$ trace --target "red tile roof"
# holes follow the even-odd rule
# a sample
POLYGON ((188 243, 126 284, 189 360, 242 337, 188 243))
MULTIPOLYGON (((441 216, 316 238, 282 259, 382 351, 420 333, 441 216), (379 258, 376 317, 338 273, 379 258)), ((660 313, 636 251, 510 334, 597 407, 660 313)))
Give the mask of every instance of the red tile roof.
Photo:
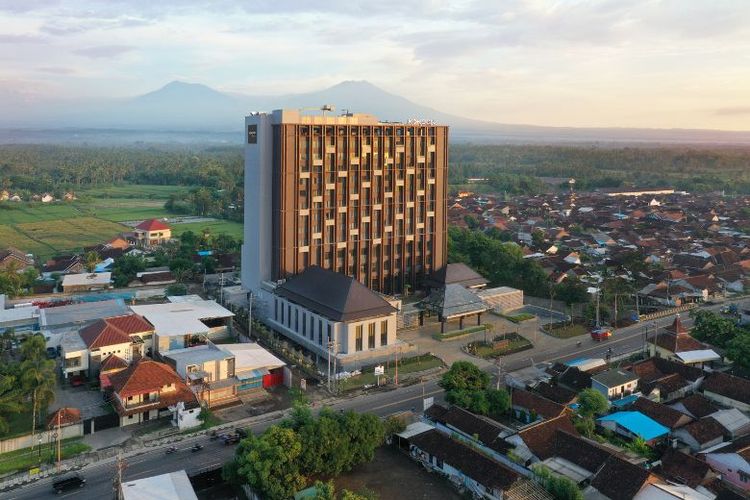
POLYGON ((101 365, 100 370, 101 372, 105 372, 115 370, 123 369, 128 367, 128 363, 124 360, 115 354, 110 354, 104 361, 101 365))
POLYGON ((119 316, 101 319, 79 331, 80 336, 89 348, 93 349, 111 345, 122 344, 131 342, 130 334, 134 334, 150 332, 154 330, 153 326, 141 316, 136 314, 119 316))
POLYGON ((564 415, 559 417, 543 421, 525 428, 517 433, 534 455, 543 461, 555 455, 555 440, 554 438, 558 430, 563 430, 575 436, 579 435, 568 415, 564 415))
POLYGON ((79 409, 68 407, 63 407, 54 412, 48 419, 48 428, 54 428, 58 426, 65 426, 77 423, 81 421, 81 413, 79 409))
POLYGON ((151 392, 157 392, 163 387, 170 384, 185 385, 179 375, 168 365, 154 361, 145 359, 141 359, 126 369, 109 376, 111 382, 114 390, 121 397, 125 397, 143 394, 151 392))
POLYGON ((147 231, 151 231, 168 230, 172 228, 160 221, 156 219, 150 219, 143 222, 136 226, 136 229, 147 231))
POLYGON ((704 391, 708 391, 746 404, 750 404, 750 380, 720 372, 714 372, 705 379, 702 388, 704 391))
POLYGON ((562 405, 536 394, 522 390, 512 390, 512 405, 528 410, 532 410, 545 419, 555 418, 565 412, 565 406, 562 405))
POLYGON ((646 398, 641 397, 636 400, 631 407, 635 410, 639 411, 649 417, 661 424, 673 430, 678 427, 688 424, 692 419, 688 416, 666 405, 652 401, 646 398))
POLYGON ((691 423, 682 428, 698 442, 701 445, 708 443, 716 439, 723 438, 725 429, 719 422, 712 417, 709 416, 691 423))

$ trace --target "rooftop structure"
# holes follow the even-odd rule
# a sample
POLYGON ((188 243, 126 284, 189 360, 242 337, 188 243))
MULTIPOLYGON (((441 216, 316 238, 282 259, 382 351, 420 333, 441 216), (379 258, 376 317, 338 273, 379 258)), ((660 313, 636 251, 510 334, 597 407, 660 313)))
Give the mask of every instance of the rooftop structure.
POLYGON ((179 471, 140 479, 127 481, 123 481, 121 485, 122 497, 123 500, 197 500, 198 498, 184 469, 179 471))

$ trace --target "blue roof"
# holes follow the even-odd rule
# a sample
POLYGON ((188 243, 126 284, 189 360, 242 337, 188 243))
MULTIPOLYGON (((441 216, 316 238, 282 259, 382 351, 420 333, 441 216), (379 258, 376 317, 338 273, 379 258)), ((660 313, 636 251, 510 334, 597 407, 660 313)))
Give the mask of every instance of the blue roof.
POLYGON ((640 394, 632 394, 625 397, 611 402, 611 405, 619 408, 621 407, 625 407, 635 402, 640 396, 640 394))
POLYGON ((640 412, 636 411, 622 411, 604 417, 600 417, 597 421, 602 422, 609 421, 614 422, 631 433, 636 435, 647 441, 663 436, 669 433, 669 429, 640 412))

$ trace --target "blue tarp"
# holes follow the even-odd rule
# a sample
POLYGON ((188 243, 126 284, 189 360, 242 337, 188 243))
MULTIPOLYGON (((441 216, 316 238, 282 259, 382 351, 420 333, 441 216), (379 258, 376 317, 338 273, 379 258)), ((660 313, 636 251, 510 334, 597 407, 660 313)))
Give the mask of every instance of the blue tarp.
POLYGON ((611 402, 611 405, 616 407, 621 408, 625 407, 635 402, 641 395, 633 394, 635 395, 630 395, 620 399, 611 402))
POLYGON ((597 419, 598 422, 614 422, 619 426, 631 433, 636 435, 647 441, 655 439, 668 434, 669 429, 642 413, 637 411, 622 411, 597 419))
POLYGON ((207 256, 211 256, 213 253, 213 251, 211 250, 201 250, 197 252, 198 255, 203 257, 207 256))

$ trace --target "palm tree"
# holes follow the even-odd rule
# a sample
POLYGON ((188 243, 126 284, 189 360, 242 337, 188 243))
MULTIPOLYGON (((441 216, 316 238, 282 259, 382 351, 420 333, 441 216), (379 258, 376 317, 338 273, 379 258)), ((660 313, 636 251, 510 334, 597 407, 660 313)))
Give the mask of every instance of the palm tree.
POLYGON ((4 375, 0 377, 0 434, 5 434, 10 430, 5 416, 9 413, 19 413, 23 408, 21 389, 17 386, 15 377, 4 375))
POLYGON ((54 400, 54 389, 56 384, 55 365, 53 361, 46 358, 45 351, 46 343, 42 335, 34 335, 25 341, 21 348, 22 360, 20 370, 21 374, 21 385, 25 392, 31 395, 32 403, 32 447, 34 443, 34 435, 36 430, 37 412, 42 413, 43 408, 46 414, 46 406, 54 400))
POLYGON ((99 263, 100 259, 99 255, 95 251, 90 251, 85 254, 84 259, 84 266, 89 273, 93 273, 95 270, 97 264, 99 263))

